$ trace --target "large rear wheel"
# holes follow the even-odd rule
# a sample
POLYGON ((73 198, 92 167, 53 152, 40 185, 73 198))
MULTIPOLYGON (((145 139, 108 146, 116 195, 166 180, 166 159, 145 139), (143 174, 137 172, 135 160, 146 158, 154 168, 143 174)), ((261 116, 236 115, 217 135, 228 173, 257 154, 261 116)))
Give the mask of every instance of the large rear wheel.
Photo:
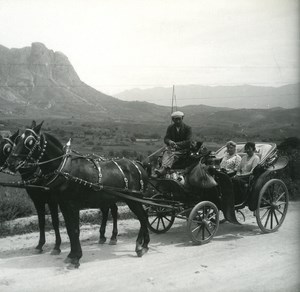
MULTIPOLYGON (((159 234, 165 233, 166 232, 170 229, 174 222, 175 218, 175 211, 169 208, 158 206, 150 205, 146 207, 146 211, 148 215, 148 228, 153 232, 159 234)), ((164 204, 163 201, 163 197, 161 194, 157 194, 151 197, 151 198, 155 199, 159 199, 159 201, 155 201, 159 204, 159 203, 164 204)))
POLYGON ((201 244, 208 243, 213 237, 216 233, 218 229, 219 225, 219 211, 215 204, 209 201, 204 201, 197 204, 192 210, 189 216, 187 226, 189 235, 191 239, 194 244, 201 244))
POLYGON ((257 210, 255 212, 257 223, 263 233, 268 233, 275 232, 282 224, 285 218, 288 208, 288 204, 289 200, 287 187, 282 180, 276 179, 272 179, 265 184, 261 190, 259 195, 258 202, 257 210))

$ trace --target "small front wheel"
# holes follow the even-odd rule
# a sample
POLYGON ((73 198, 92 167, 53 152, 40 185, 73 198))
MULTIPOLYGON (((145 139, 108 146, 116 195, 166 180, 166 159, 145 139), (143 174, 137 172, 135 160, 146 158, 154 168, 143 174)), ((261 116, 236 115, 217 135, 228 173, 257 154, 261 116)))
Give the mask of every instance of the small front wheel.
MULTIPOLYGON (((159 234, 165 233, 166 232, 170 229, 174 222, 175 218, 175 211, 171 209, 165 207, 153 205, 150 205, 146 207, 146 211, 148 216, 148 228, 153 232, 159 234)), ((158 200, 163 203, 163 197, 160 193, 155 195, 150 198, 158 200)))
POLYGON ((208 243, 213 237, 216 233, 218 229, 219 225, 219 211, 215 204, 209 201, 204 201, 197 204, 192 210, 189 216, 187 226, 189 235, 191 239, 194 244, 201 244, 208 243))
POLYGON ((259 195, 257 208, 255 212, 257 223, 263 233, 268 233, 275 232, 282 224, 285 218, 287 212, 289 199, 288 195, 288 191, 286 186, 282 180, 276 179, 272 179, 265 184, 262 188, 259 195))

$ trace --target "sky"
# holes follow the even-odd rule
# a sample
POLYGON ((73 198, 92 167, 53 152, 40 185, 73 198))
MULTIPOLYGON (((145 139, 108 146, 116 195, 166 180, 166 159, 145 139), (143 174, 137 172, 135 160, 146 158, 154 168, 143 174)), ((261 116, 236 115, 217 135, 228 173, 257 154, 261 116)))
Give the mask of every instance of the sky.
POLYGON ((233 85, 248 84, 264 86, 280 86, 286 84, 299 82, 299 0, 148 0, 9 0, 0 0, 0 44, 9 48, 19 48, 30 46, 32 42, 42 42, 50 49, 64 53, 69 59, 82 81, 103 92, 112 95, 131 88, 168 87, 175 85, 199 84, 204 85, 233 85))

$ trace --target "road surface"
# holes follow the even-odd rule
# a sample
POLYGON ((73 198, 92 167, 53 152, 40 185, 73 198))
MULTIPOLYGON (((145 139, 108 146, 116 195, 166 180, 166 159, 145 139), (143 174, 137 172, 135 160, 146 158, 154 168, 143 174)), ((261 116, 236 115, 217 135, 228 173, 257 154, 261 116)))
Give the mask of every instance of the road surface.
MULTIPOLYGON (((283 291, 300 291, 299 254, 300 240, 299 236, 300 202, 294 202, 290 204, 287 216, 281 228, 277 232, 269 234, 261 234, 256 224, 255 217, 248 216, 243 226, 238 226, 228 223, 220 225, 218 233, 210 243, 200 246, 195 246, 190 243, 186 230, 186 223, 182 220, 176 220, 172 228, 165 234, 159 235, 151 234, 150 250, 143 258, 137 258, 134 250, 138 227, 138 221, 133 219, 119 221, 119 240, 116 246, 105 244, 100 246, 98 242, 98 226, 83 225, 81 229, 81 239, 83 250, 80 269, 69 270, 63 262, 69 251, 69 243, 64 228, 62 232, 63 237, 62 252, 59 256, 50 256, 50 250, 55 238, 53 232, 47 232, 47 243, 43 254, 33 254, 33 248, 38 242, 38 233, 13 236, 0 239, 0 291, 57 291, 162 291, 223 291, 283 291)), ((111 232, 110 224, 106 231, 111 232)))

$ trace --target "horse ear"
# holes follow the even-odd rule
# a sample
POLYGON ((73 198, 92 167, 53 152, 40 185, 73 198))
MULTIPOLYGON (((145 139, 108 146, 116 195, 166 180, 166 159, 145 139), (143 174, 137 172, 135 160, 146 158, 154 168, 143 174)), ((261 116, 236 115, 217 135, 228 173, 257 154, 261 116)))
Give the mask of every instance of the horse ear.
POLYGON ((33 129, 36 134, 40 134, 40 131, 44 121, 43 120, 40 124, 35 127, 33 128, 35 129, 33 129))
POLYGON ((33 129, 36 127, 36 122, 37 121, 33 120, 30 128, 33 129))
POLYGON ((13 141, 16 141, 14 140, 18 137, 19 133, 19 129, 9 138, 13 141))

